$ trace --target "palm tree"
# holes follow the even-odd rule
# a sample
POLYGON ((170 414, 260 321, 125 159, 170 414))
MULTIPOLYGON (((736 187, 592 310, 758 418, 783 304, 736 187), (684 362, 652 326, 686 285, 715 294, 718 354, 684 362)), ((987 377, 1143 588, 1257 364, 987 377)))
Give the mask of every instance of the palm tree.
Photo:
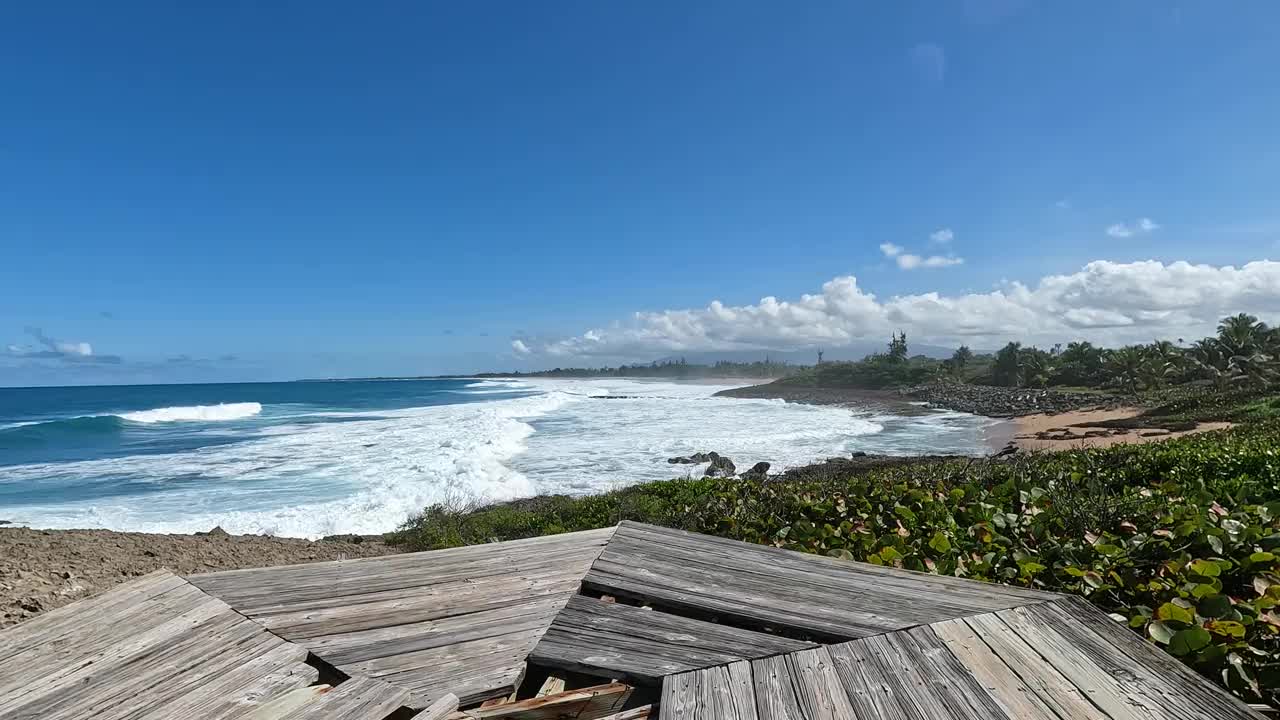
POLYGON ((1212 381, 1216 389, 1225 390, 1229 384, 1231 376, 1228 358, 1219 339, 1208 337, 1196 342, 1192 347, 1188 356, 1198 374, 1212 381))
POLYGON ((998 384, 1011 387, 1021 386, 1023 378, 1021 344, 1017 342, 1011 342, 996 353, 993 368, 993 376, 998 384))
POLYGON ((1127 392, 1132 393, 1136 392, 1140 383, 1143 379, 1147 357, 1141 346, 1127 346, 1108 352, 1106 360, 1106 368, 1114 383, 1127 392))
POLYGON ((1024 352, 1020 360, 1021 373, 1027 385, 1033 387, 1046 387, 1055 369, 1051 361, 1049 354, 1039 351, 1035 347, 1024 352))
POLYGON ((1221 320, 1218 326, 1218 339, 1232 355, 1247 355, 1257 350, 1265 335, 1269 334, 1269 328, 1255 316, 1244 313, 1240 313, 1221 320))

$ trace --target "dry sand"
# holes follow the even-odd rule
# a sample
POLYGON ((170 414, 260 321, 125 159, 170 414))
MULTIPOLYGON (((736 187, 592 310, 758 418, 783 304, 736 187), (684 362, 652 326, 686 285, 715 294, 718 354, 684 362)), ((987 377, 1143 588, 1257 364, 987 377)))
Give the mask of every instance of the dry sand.
POLYGON ((232 536, 224 533, 201 535, 167 535, 90 530, 42 530, 19 527, 0 527, 0 629, 55 608, 106 590, 115 585, 164 567, 178 574, 192 574, 220 570, 290 564, 390 554, 396 550, 375 539, 357 542, 324 540, 317 541, 259 536, 232 536))
POLYGON ((1190 430, 1172 431, 1156 427, 1136 429, 1115 429, 1093 426, 1089 424, 1113 420, 1132 418, 1143 412, 1140 408, 1119 408, 1107 410, 1088 410, 1023 416, 1010 421, 1011 442, 1022 450, 1053 450, 1104 447, 1125 443, 1146 443, 1185 435, 1232 427, 1230 422, 1202 423, 1190 430))

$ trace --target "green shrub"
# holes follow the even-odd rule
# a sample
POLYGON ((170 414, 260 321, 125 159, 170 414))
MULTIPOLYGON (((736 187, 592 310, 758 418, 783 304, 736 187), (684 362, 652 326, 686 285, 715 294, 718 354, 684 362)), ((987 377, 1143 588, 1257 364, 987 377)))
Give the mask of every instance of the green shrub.
POLYGON ((791 474, 787 480, 685 479, 644 484, 598 496, 540 498, 469 510, 429 509, 390 539, 413 550, 601 527, 630 519, 835 557, 1081 595, 1133 629, 1247 700, 1277 702, 1280 682, 1280 423, 1271 423, 1147 444, 1034 455, 1007 461, 958 461, 909 464, 863 472, 791 474))

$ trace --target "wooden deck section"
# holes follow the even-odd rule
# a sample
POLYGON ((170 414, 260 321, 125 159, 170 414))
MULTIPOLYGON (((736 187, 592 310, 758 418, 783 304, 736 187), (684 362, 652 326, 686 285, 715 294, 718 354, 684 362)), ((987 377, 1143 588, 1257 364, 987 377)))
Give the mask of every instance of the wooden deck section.
POLYGON ((778 654, 814 647, 813 643, 711 623, 654 610, 607 602, 576 595, 558 615, 529 658, 532 663, 600 676, 621 677, 644 685, 659 685, 664 676, 709 666, 778 654))
POLYGON ((820 641, 842 641, 968 615, 978 614, 1053 599, 1053 594, 950 577, 910 572, 751 544, 624 521, 584 579, 584 586, 594 591, 639 599, 657 607, 715 617, 725 624, 804 635, 820 641))
MULTIPOLYGON (((162 570, 101 595, 48 613, 0 634, 0 717, 13 720, 35 719, 166 720, 173 718, 249 719, 274 700, 315 683, 319 671, 306 663, 307 649, 282 640, 179 577, 162 570)), ((342 717, 363 720, 380 720, 400 708, 408 693, 378 681, 358 687, 341 687, 315 694, 299 705, 297 718, 342 717), (362 703, 340 702, 358 690, 362 703), (341 707, 342 713, 335 716, 325 709, 341 707)))
POLYGON ((1259 720, 1263 717, 1212 685, 1163 652, 1134 636, 1080 600, 1067 598, 956 619, 774 657, 739 662, 666 677, 659 716, 664 720, 1259 720))
POLYGON ((1123 720, 1260 720, 1259 714, 1078 598, 843 561, 632 523, 615 528, 425 553, 209 574, 183 579, 162 571, 0 632, 0 719, 388 720, 418 709, 423 720, 533 720, 571 715, 582 720, 1123 720), (334 687, 318 684, 319 667, 326 664, 348 677, 325 677, 334 687))
POLYGON ((287 640, 306 647, 318 657, 348 675, 378 678, 413 692, 410 706, 420 708, 451 692, 464 704, 510 694, 523 678, 525 660, 561 608, 578 592, 581 580, 615 529, 607 529, 422 553, 223 572, 190 577, 191 582, 287 640))

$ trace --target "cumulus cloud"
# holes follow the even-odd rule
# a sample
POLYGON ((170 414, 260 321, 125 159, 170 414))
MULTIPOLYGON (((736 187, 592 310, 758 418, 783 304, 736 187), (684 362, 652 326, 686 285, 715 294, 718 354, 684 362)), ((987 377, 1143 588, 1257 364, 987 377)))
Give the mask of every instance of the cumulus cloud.
POLYGON ((1131 224, 1122 223, 1118 223, 1108 226, 1105 231, 1107 235, 1116 238, 1128 238, 1138 234, 1143 234, 1152 232, 1162 227, 1150 218, 1144 217, 1131 224))
POLYGON ((530 353, 635 360, 673 351, 762 349, 789 349, 817 346, 834 347, 864 338, 883 338, 896 329, 906 330, 913 340, 942 344, 967 343, 991 348, 1010 339, 1046 343, 1080 339, 1111 343, 1151 340, 1158 337, 1194 337, 1211 332, 1220 317, 1240 311, 1257 314, 1270 321, 1280 314, 1280 261, 1255 261, 1240 267, 1152 261, 1121 263, 1097 260, 1070 274, 1045 276, 1033 285, 1011 282, 992 292, 948 295, 936 292, 880 298, 862 288, 854 276, 836 277, 823 285, 821 292, 787 301, 768 296, 753 305, 727 306, 716 300, 705 308, 636 313, 629 321, 561 340, 524 346, 530 353))
MULTIPOLYGON (((511 341, 511 349, 518 354, 523 355, 530 354, 532 350, 525 342, 519 339, 515 339, 511 341)), ((591 334, 589 330, 587 334, 591 334)))
POLYGON ((945 244, 951 242, 954 238, 954 232, 949 228, 942 228, 930 234, 930 241, 936 244, 945 244))
POLYGON ((905 270, 911 270, 919 268, 938 268, 958 265, 964 262, 962 258, 950 256, 940 256, 936 255, 925 257, 918 255, 904 252, 904 248, 891 243, 884 243, 879 246, 885 256, 894 260, 899 268, 905 270))

